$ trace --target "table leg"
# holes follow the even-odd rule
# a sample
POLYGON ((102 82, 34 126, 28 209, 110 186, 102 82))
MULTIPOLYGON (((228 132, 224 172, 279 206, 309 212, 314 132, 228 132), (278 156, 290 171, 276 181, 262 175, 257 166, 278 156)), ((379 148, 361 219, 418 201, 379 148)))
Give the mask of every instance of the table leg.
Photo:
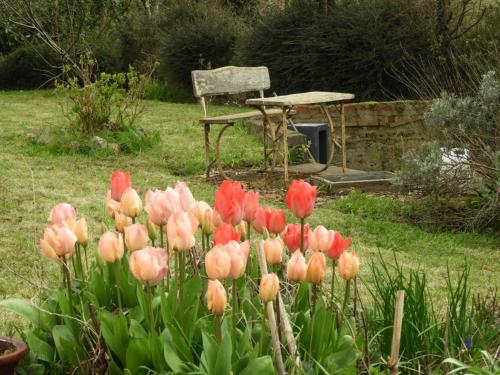
POLYGON ((282 110, 282 117, 283 135, 284 157, 284 176, 285 184, 289 183, 288 182, 288 142, 287 115, 287 109, 285 106, 282 110))
POLYGON ((346 169, 346 142, 345 121, 345 117, 344 104, 341 104, 340 113, 341 126, 342 146, 342 173, 345 173, 346 169))
POLYGON ((268 162, 267 143, 267 130, 269 125, 266 117, 264 117, 263 120, 263 136, 264 156, 264 171, 267 171, 268 167, 268 162))

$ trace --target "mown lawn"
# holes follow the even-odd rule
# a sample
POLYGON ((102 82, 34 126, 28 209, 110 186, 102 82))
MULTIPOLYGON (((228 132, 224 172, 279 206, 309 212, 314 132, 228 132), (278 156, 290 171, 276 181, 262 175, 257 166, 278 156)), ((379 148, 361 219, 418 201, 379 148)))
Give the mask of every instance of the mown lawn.
MULTIPOLYGON (((51 91, 34 91, 30 92, 0 92, 0 299, 12 296, 35 297, 47 286, 57 281, 58 266, 40 256, 38 246, 51 206, 64 200, 77 207, 79 214, 87 218, 94 247, 104 222, 109 224, 104 211, 103 201, 112 171, 118 168, 132 171, 133 186, 143 195, 151 187, 164 188, 180 179, 187 182, 197 198, 212 202, 215 186, 205 183, 200 176, 203 170, 203 147, 202 130, 197 122, 202 110, 195 104, 176 104, 148 101, 140 124, 149 130, 159 130, 162 141, 154 148, 135 155, 92 157, 77 155, 56 155, 32 144, 28 138, 28 134, 38 130, 66 126, 56 98, 51 91)), ((393 262, 394 256, 406 267, 419 268, 425 271, 430 283, 429 291, 438 305, 444 295, 447 264, 453 272, 463 268, 467 260, 472 267, 471 280, 473 292, 478 293, 500 286, 500 236, 469 233, 435 233, 414 227, 398 219, 399 202, 392 198, 355 193, 343 198, 324 196, 319 201, 319 207, 309 221, 313 226, 320 223, 354 237, 353 248, 361 255, 364 265, 360 274, 369 284, 369 263, 380 254, 389 262, 393 262)), ((254 165, 261 160, 261 144, 258 136, 247 133, 242 125, 228 131, 223 150, 222 157, 226 165, 241 168, 254 165)), ((11 333, 15 324, 19 323, 13 315, 0 311, 0 335, 11 333)), ((267 203, 284 208, 283 199, 277 200, 274 195, 266 195, 267 203)), ((222 114, 238 109, 217 107, 214 112, 222 114)))

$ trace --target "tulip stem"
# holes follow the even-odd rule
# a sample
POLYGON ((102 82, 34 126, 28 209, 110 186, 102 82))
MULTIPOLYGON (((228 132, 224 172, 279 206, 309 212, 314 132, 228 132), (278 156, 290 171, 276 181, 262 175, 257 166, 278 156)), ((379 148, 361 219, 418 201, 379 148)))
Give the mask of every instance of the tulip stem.
POLYGON ((160 247, 163 248, 164 248, 163 232, 163 229, 161 223, 159 227, 160 229, 160 247))
POLYGON ((300 242, 300 250, 304 255, 304 222, 305 222, 304 218, 301 218, 300 221, 301 225, 300 242))
POLYGON ((238 305, 236 282, 235 278, 232 281, 232 326, 233 342, 236 342, 237 317, 238 305))
POLYGON ((89 271, 88 259, 87 250, 87 244, 85 244, 84 246, 83 244, 85 259, 85 261, 87 272, 89 271))
POLYGON ((311 317, 312 317, 315 311, 317 295, 318 287, 318 285, 314 283, 312 285, 312 294, 311 311, 311 317))
POLYGON ((345 313, 348 303, 348 301, 350 294, 350 290, 351 280, 347 280, 346 283, 344 299, 342 308, 342 312, 343 312, 345 316, 345 313))
POLYGON ((121 290, 120 269, 120 261, 118 260, 111 265, 113 269, 115 280, 117 296, 118 306, 120 313, 122 310, 122 301, 121 290))
POLYGON ((334 259, 332 259, 332 270, 331 289, 331 304, 332 312, 334 309, 334 293, 335 275, 335 269, 337 261, 334 259))
POLYGON ((219 314, 215 314, 215 334, 217 343, 220 344, 221 342, 221 317, 219 314))
POLYGON ((205 237, 205 235, 202 231, 201 235, 202 239, 202 249, 204 255, 206 252, 205 237))
POLYGON ((180 310, 180 321, 183 322, 184 316, 184 303, 183 298, 184 294, 184 290, 185 268, 185 252, 181 251, 182 252, 178 252, 179 260, 179 296, 180 306, 179 304, 180 310))
POLYGON ((153 301, 152 287, 148 285, 144 288, 146 288, 147 300, 147 312, 149 324, 150 331, 150 335, 153 335, 155 329, 154 326, 154 319, 152 303, 153 301))
POLYGON ((71 278, 69 268, 68 268, 66 259, 63 256, 63 267, 66 278, 66 283, 68 296, 70 311, 71 316, 73 313, 72 295, 71 290, 72 290, 71 283, 71 278))
POLYGON ((266 304, 264 301, 263 305, 262 324, 262 326, 260 338, 260 355, 263 355, 264 348, 264 344, 266 333, 266 304))
POLYGON ((247 221, 247 240, 250 241, 251 237, 251 222, 249 221, 247 221))

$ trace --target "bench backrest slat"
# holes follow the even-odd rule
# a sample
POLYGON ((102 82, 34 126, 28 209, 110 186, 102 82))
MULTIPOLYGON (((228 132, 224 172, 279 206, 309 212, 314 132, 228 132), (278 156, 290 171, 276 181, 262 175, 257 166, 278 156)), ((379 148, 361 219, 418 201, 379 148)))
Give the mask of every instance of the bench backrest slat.
POLYGON ((254 91, 262 91, 270 88, 270 82, 269 73, 267 67, 245 67, 228 66, 211 70, 196 70, 192 71, 192 75, 193 89, 195 97, 200 98, 207 95, 213 95, 236 94, 254 91))

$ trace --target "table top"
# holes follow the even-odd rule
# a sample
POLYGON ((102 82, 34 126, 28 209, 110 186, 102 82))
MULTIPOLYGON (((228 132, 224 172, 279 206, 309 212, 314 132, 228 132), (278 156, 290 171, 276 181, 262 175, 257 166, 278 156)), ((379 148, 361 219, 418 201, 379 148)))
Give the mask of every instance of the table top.
POLYGON ((308 92, 293 94, 270 97, 262 98, 254 98, 246 100, 246 104, 252 106, 278 106, 283 107, 301 105, 330 103, 348 101, 354 99, 354 94, 346 93, 327 92, 311 91, 313 92, 308 92))

